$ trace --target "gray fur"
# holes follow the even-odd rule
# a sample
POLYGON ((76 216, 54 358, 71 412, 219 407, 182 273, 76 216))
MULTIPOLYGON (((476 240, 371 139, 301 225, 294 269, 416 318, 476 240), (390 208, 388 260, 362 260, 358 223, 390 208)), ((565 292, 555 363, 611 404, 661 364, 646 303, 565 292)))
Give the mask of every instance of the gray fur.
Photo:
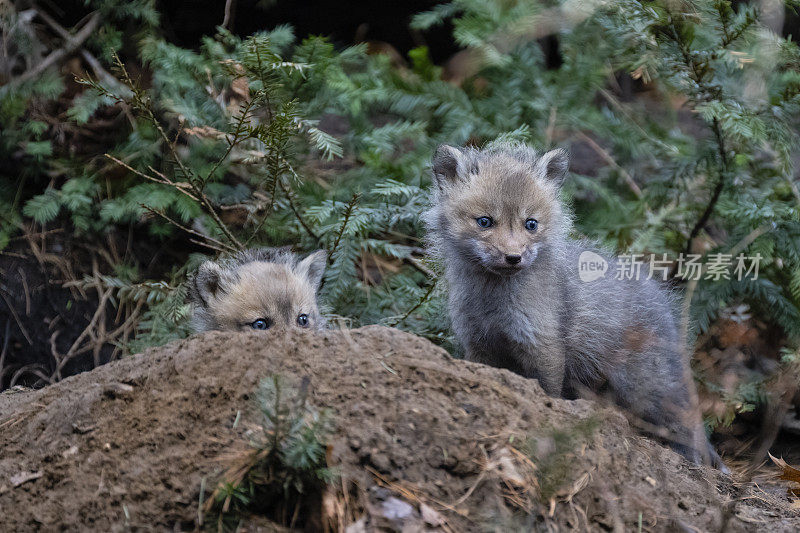
MULTIPOLYGON (((618 259, 588 242, 568 239, 572 217, 558 197, 558 187, 566 174, 568 161, 565 151, 552 151, 540 157, 531 148, 520 144, 506 144, 487 149, 439 147, 433 160, 432 207, 423 215, 428 228, 430 249, 443 263, 449 292, 449 310, 455 336, 464 349, 466 359, 508 369, 537 380, 551 396, 573 397, 582 392, 608 391, 616 402, 648 423, 664 430, 676 449, 697 463, 702 457, 724 467, 707 440, 696 409, 695 392, 677 319, 673 294, 653 280, 614 280, 618 259), (506 180, 521 180, 520 190, 536 182, 535 194, 552 194, 545 203, 551 207, 549 226, 539 241, 529 243, 522 252, 525 267, 508 275, 488 269, 494 258, 488 257, 487 246, 478 247, 466 223, 453 219, 456 210, 482 186, 490 197, 496 189, 484 182, 500 175, 506 180), (605 277, 592 281, 580 281, 577 257, 587 249, 609 261, 605 277)), ((488 205, 514 203, 513 199, 495 196, 488 205)), ((476 209, 470 216, 488 215, 476 209)), ((524 203, 532 198, 515 200, 524 203)))
MULTIPOLYGON (((301 259, 288 246, 277 248, 254 248, 245 250, 216 261, 207 261, 200 265, 197 272, 189 280, 188 298, 193 305, 193 314, 192 323, 194 331, 204 331, 220 329, 228 329, 221 322, 219 315, 220 304, 233 290, 238 284, 247 283, 248 290, 258 292, 261 300, 269 302, 281 310, 280 315, 286 314, 284 318, 286 322, 291 322, 292 318, 289 313, 295 291, 285 290, 291 288, 262 277, 254 280, 251 275, 244 282, 240 274, 240 269, 253 263, 266 263, 284 267, 284 271, 294 274, 289 280, 296 285, 306 285, 309 289, 299 291, 312 295, 314 301, 307 305, 314 327, 320 328, 324 327, 324 321, 318 311, 315 296, 325 271, 327 255, 325 251, 319 250, 301 259)), ((225 312, 237 313, 235 304, 233 310, 225 312)))

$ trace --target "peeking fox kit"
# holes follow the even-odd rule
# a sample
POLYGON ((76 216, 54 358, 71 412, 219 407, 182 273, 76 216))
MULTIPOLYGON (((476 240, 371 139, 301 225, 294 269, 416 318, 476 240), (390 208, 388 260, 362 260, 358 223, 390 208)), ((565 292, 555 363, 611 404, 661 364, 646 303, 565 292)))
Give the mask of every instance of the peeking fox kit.
POLYGON ((285 328, 294 327, 321 329, 324 325, 317 306, 316 293, 322 278, 326 263, 326 252, 319 250, 301 260, 294 254, 285 249, 263 248, 246 250, 219 262, 205 261, 190 282, 190 298, 194 306, 193 326, 196 331, 285 328))
POLYGON ((432 206, 424 215, 432 251, 442 259, 449 290, 449 309, 455 336, 465 350, 465 359, 505 368, 538 380, 548 395, 571 397, 582 391, 608 391, 616 402, 662 432, 680 453, 697 462, 704 458, 724 468, 707 439, 693 400, 696 393, 689 371, 670 293, 648 279, 614 279, 618 260, 596 249, 590 243, 568 239, 572 217, 559 199, 559 189, 568 167, 567 153, 557 149, 540 156, 523 144, 507 144, 484 150, 440 145, 433 159, 432 206), (578 258, 587 250, 609 264, 605 276, 582 282, 578 258))

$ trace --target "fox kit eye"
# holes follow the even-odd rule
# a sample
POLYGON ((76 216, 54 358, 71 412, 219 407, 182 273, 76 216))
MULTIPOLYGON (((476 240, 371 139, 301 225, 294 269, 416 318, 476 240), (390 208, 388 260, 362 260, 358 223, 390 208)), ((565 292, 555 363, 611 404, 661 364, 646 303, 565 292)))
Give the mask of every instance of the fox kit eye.
POLYGON ((309 326, 309 319, 307 314, 300 314, 297 318, 297 324, 301 327, 305 328, 309 326))
POLYGON ((531 232, 535 231, 538 227, 538 221, 535 219, 530 218, 526 220, 525 224, 525 228, 531 232))
POLYGON ((253 329, 260 330, 268 330, 271 325, 270 321, 264 318, 260 318, 249 324, 253 329))
POLYGON ((486 216, 482 216, 475 219, 479 227, 484 228, 488 228, 492 226, 493 225, 493 221, 491 217, 486 216))

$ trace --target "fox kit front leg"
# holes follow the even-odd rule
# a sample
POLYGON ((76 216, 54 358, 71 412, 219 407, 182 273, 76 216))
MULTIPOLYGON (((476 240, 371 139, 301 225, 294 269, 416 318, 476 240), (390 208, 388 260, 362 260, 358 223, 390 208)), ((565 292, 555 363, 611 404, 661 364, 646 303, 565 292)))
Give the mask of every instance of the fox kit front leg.
POLYGON ((528 344, 519 346, 520 361, 524 376, 537 379, 544 390, 549 396, 558 397, 562 396, 565 373, 565 358, 563 344, 554 340, 542 340, 536 345, 528 344))
POLYGON ((465 360, 483 364, 500 368, 504 368, 518 374, 523 374, 523 369, 514 355, 508 349, 508 343, 495 341, 496 342, 480 343, 467 343, 465 347, 465 360))
POLYGON ((526 377, 536 379, 547 394, 556 397, 561 396, 565 371, 565 360, 563 356, 563 348, 557 343, 548 343, 539 349, 530 344, 521 344, 505 339, 494 339, 492 343, 470 344, 466 346, 465 360, 507 369, 526 377))

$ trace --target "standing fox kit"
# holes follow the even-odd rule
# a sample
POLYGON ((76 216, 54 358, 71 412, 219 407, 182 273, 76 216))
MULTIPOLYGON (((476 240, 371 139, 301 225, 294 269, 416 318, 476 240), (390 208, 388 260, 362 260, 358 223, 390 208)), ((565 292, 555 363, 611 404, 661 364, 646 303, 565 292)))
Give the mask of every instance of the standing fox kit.
POLYGON ((196 331, 219 330, 237 330, 299 327, 321 329, 324 324, 318 309, 316 295, 326 264, 326 252, 320 250, 301 260, 294 254, 284 249, 263 248, 246 250, 219 262, 209 261, 204 262, 190 281, 190 299, 194 306, 193 326, 196 331))
POLYGON ((594 249, 590 243, 568 239, 572 218, 558 196, 568 167, 567 153, 558 149, 539 156, 526 145, 510 144, 482 150, 441 145, 434 156, 432 206, 424 215, 433 252, 443 260, 449 291, 449 309, 455 336, 465 350, 465 359, 508 369, 537 380, 549 395, 572 397, 582 390, 609 391, 616 402, 650 424, 664 430, 676 449, 697 463, 704 457, 717 464, 720 460, 708 442, 693 400, 696 393, 689 373, 670 293, 650 280, 614 280, 617 260, 594 249), (588 249, 608 262, 607 276, 584 282, 579 275, 579 256, 588 249))

